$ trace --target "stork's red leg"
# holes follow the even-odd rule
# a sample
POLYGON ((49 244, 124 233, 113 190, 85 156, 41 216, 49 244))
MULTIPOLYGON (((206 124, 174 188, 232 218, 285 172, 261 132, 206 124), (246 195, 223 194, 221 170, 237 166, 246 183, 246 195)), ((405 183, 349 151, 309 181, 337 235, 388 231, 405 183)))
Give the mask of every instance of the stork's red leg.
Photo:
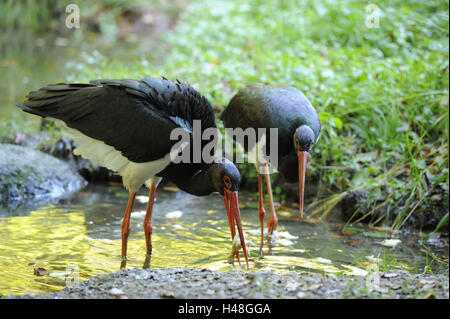
POLYGON ((135 192, 131 193, 130 193, 127 205, 121 226, 122 236, 122 245, 121 264, 120 268, 122 269, 126 267, 127 257, 127 242, 130 231, 130 217, 134 202, 136 194, 135 192))
POLYGON ((258 216, 260 221, 261 231, 261 239, 260 250, 262 250, 264 242, 264 220, 266 213, 264 208, 263 197, 263 188, 262 175, 258 173, 258 216))
POLYGON ((269 173, 268 164, 264 162, 264 168, 266 181, 266 185, 269 197, 269 199, 271 214, 268 220, 267 225, 268 228, 269 234, 272 234, 275 229, 277 228, 278 220, 275 210, 273 200, 270 177, 269 173))
POLYGON ((146 241, 146 256, 143 268, 145 269, 150 267, 151 256, 152 252, 152 244, 151 240, 152 230, 152 213, 154 202, 157 187, 154 182, 152 182, 149 193, 149 199, 147 203, 146 211, 146 215, 144 219, 143 225, 146 241))

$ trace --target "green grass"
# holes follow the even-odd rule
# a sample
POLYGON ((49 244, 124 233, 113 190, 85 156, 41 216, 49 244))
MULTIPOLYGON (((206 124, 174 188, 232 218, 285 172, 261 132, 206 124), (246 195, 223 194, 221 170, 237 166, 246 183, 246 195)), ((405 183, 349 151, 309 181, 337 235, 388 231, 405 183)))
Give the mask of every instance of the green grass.
MULTIPOLYGON (((431 193, 443 194, 442 202, 448 201, 448 67, 449 1, 377 1, 381 14, 379 28, 366 28, 366 5, 371 2, 359 1, 265 1, 260 0, 220 1, 206 0, 192 3, 182 15, 174 30, 166 34, 162 40, 172 48, 163 61, 153 59, 151 53, 134 57, 125 62, 88 52, 66 77, 67 81, 85 81, 98 77, 140 78, 144 75, 156 76, 160 75, 189 82, 209 98, 218 110, 222 110, 237 90, 250 82, 276 83, 294 86, 303 91, 317 109, 323 126, 321 137, 310 158, 308 178, 317 177, 323 184, 322 191, 314 205, 308 207, 308 213, 325 215, 351 190, 366 189, 373 198, 386 197, 381 204, 374 205, 369 214, 382 208, 385 213, 374 224, 383 222, 390 216, 392 227, 398 229, 412 216, 422 212, 427 207, 431 193)), ((253 170, 242 166, 242 170, 252 175, 253 170)))

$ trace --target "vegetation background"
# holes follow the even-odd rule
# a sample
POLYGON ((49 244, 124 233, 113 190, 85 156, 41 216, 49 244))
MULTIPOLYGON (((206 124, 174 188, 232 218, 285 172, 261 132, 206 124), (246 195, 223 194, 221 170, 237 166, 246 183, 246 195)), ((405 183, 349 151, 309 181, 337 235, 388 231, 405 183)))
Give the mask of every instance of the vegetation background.
MULTIPOLYGON (((357 202, 345 217, 354 223, 364 219, 375 226, 387 222, 394 230, 408 224, 435 231, 443 226, 448 230, 448 197, 449 175, 448 165, 449 27, 449 2, 440 0, 376 1, 270 1, 264 0, 219 1, 213 0, 192 1, 56 0, 24 1, 3 0, 0 4, 0 142, 19 143, 30 137, 36 137, 35 147, 42 148, 55 142, 61 133, 58 128, 18 111, 13 105, 28 92, 49 83, 78 81, 83 82, 97 78, 137 78, 162 75, 190 83, 210 100, 219 115, 239 88, 250 82, 276 83, 293 86, 303 91, 318 111, 323 127, 321 137, 310 158, 307 180, 314 192, 306 213, 315 216, 327 216, 338 203, 357 202), (80 9, 80 29, 68 29, 65 25, 66 5, 76 3, 80 9), (372 18, 374 14, 379 14, 379 25, 372 18)), ((242 165, 243 187, 251 191, 257 191, 253 183, 255 170, 247 165, 242 165)), ((289 199, 289 186, 276 179, 274 189, 278 200, 289 199)))

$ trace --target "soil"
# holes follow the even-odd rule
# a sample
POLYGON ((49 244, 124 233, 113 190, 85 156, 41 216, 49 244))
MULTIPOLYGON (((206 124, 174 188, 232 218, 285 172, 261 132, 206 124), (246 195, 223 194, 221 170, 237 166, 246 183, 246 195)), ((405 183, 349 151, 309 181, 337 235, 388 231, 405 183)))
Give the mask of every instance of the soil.
POLYGON ((273 272, 250 272, 235 270, 224 272, 198 268, 135 269, 123 270, 100 276, 78 284, 55 293, 35 295, 10 296, 6 298, 47 299, 87 299, 168 298, 186 299, 211 298, 220 299, 224 298, 241 299, 253 298, 260 299, 271 299, 275 298, 292 299, 314 299, 379 298, 400 299, 408 298, 449 299, 449 280, 447 275, 411 274, 405 271, 391 271, 384 273, 373 273, 365 277, 310 273, 302 273, 292 272, 284 275, 273 272))

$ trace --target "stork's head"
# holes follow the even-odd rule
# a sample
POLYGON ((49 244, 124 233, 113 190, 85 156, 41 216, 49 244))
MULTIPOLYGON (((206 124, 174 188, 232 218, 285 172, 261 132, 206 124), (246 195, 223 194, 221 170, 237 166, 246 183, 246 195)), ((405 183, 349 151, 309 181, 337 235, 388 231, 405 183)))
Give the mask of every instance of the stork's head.
POLYGON ((307 161, 309 154, 315 143, 317 139, 312 129, 307 125, 302 125, 297 128, 294 134, 294 145, 298 160, 299 187, 299 204, 300 216, 303 217, 304 195, 305 176, 306 172, 307 161))
POLYGON ((212 183, 215 189, 222 195, 227 213, 232 236, 234 239, 235 233, 235 221, 237 226, 246 262, 248 268, 248 254, 243 234, 239 205, 238 194, 240 183, 240 174, 238 168, 231 162, 225 158, 217 159, 212 165, 211 168, 212 183))
POLYGON ((230 161, 225 158, 221 158, 223 159, 216 160, 212 166, 212 182, 216 191, 223 195, 227 192, 238 192, 240 185, 240 174, 238 168, 230 161))

